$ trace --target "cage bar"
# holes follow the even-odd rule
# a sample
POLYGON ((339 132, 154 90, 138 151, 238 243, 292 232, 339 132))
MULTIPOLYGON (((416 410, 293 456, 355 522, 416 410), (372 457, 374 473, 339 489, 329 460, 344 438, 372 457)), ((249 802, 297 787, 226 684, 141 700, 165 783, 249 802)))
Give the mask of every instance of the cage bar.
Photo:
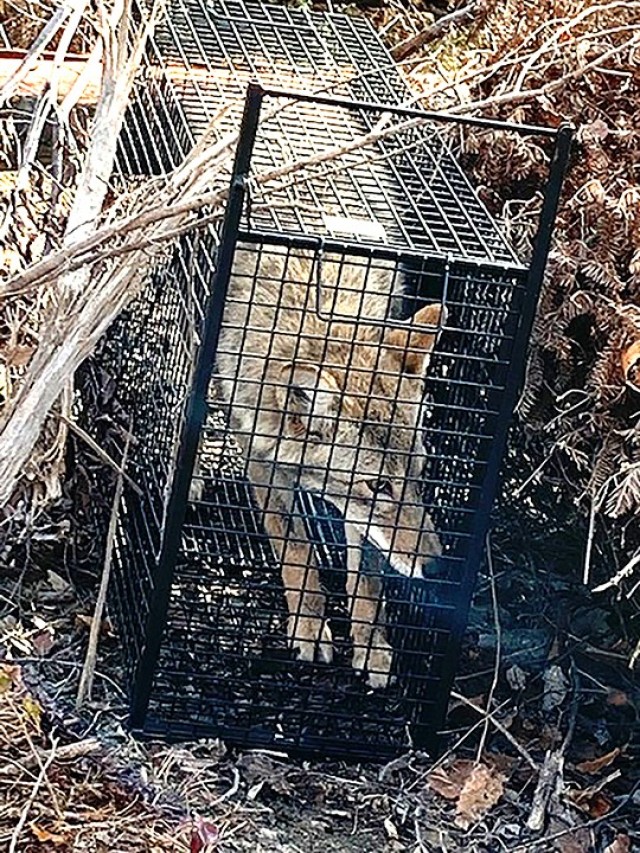
POLYGON ((122 178, 168 173, 206 132, 218 140, 241 125, 223 229, 194 227, 155 271, 139 299, 113 326, 93 364, 113 378, 112 408, 136 434, 130 472, 143 494, 124 489, 110 604, 122 638, 134 731, 173 738, 217 735, 241 746, 280 748, 295 753, 385 759, 411 746, 432 749, 443 720, 518 387, 568 152, 570 132, 435 115, 408 106, 410 94, 385 48, 364 19, 235 1, 175 0, 150 45, 120 141, 119 166, 122 178), (547 138, 551 168, 534 254, 528 263, 516 256, 502 224, 487 210, 458 162, 451 126, 547 138), (309 166, 293 180, 264 176, 301 157, 309 166), (213 130, 209 124, 225 103, 230 105, 213 130))

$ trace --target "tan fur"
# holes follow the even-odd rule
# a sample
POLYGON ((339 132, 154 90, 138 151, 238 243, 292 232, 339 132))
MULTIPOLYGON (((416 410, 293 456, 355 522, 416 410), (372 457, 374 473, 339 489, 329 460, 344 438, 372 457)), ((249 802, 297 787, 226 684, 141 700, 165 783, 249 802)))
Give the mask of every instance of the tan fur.
POLYGON ((273 246, 261 253, 242 245, 237 250, 218 347, 217 373, 231 412, 233 431, 245 450, 249 473, 264 512, 265 526, 280 558, 290 614, 289 634, 302 659, 331 661, 332 642, 324 611, 325 600, 304 528, 293 512, 296 486, 321 493, 344 514, 348 545, 348 589, 354 644, 353 667, 366 672, 371 686, 387 684, 392 654, 384 635, 380 580, 360 573, 361 543, 366 536, 382 548, 397 569, 407 575, 420 575, 423 563, 441 554, 440 543, 419 498, 423 450, 419 427, 424 370, 435 332, 420 326, 438 324, 441 306, 430 306, 419 312, 411 329, 388 324, 396 287, 391 266, 369 268, 355 257, 341 264, 336 256, 326 256, 318 266, 308 254, 293 249, 289 255, 273 246), (371 491, 376 481, 393 494, 371 491))

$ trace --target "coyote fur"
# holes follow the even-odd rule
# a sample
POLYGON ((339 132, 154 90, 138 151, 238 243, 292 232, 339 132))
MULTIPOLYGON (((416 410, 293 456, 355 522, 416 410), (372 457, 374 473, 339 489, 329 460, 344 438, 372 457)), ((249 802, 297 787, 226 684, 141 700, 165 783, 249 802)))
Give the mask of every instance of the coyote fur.
POLYGON ((263 511, 265 528, 280 560, 289 613, 288 636, 300 659, 331 661, 333 650, 330 628, 325 617, 325 601, 312 549, 295 506, 297 487, 320 493, 343 513, 347 546, 347 591, 354 648, 353 668, 365 674, 370 687, 384 687, 388 682, 393 652, 385 636, 381 578, 360 570, 363 539, 369 539, 384 553, 394 569, 407 576, 421 576, 425 564, 441 555, 441 544, 421 502, 420 489, 424 450, 421 438, 423 380, 442 306, 433 304, 419 310, 409 325, 388 320, 397 294, 393 264, 327 255, 320 259, 307 252, 288 253, 275 247, 260 251, 242 244, 237 248, 218 345, 216 372, 225 402, 229 404, 232 429, 244 449, 250 478, 263 511))

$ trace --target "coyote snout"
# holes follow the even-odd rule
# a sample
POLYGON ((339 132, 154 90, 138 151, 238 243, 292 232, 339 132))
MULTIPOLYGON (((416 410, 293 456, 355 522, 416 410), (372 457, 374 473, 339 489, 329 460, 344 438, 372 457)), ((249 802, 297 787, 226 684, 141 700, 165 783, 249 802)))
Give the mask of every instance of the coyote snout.
POLYGON ((347 593, 350 603, 355 668, 366 673, 370 685, 378 687, 388 683, 392 652, 385 636, 381 578, 359 571, 363 539, 368 539, 384 553, 395 570, 408 577, 421 577, 424 567, 441 555, 441 544, 421 501, 420 484, 424 452, 421 437, 423 379, 442 307, 433 304, 418 311, 410 325, 389 325, 390 306, 394 295, 394 270, 388 265, 374 269, 355 259, 325 258, 320 268, 309 254, 288 255, 274 248, 262 253, 242 247, 237 251, 218 350, 217 371, 231 411, 233 425, 246 453, 248 470, 264 512, 264 525, 280 558, 289 611, 288 632, 302 660, 332 660, 332 638, 325 616, 325 599, 304 527, 296 512, 295 492, 299 487, 320 493, 343 513, 348 547, 347 593))

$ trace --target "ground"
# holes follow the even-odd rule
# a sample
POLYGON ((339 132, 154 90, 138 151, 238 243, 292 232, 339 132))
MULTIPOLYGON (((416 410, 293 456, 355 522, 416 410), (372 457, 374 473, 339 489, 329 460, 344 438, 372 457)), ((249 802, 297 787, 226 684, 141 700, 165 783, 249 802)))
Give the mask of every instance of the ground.
POLYGON ((494 612, 491 579, 486 569, 476 597, 449 715, 445 751, 438 761, 412 753, 388 764, 305 763, 264 751, 235 754, 216 741, 172 745, 135 741, 125 732, 126 706, 120 683, 118 642, 107 624, 103 633, 93 698, 79 713, 73 703, 85 647, 93 597, 71 585, 63 569, 3 579, 2 642, 6 657, 1 669, 0 690, 4 767, 0 768, 0 782, 8 807, 0 820, 0 844, 10 841, 22 812, 26 818, 14 850, 193 850, 210 849, 282 853, 348 851, 509 850, 607 851, 614 853, 640 849, 640 829, 632 816, 640 805, 639 732, 640 691, 612 629, 620 618, 615 604, 594 607, 567 568, 513 565, 499 527, 491 548, 497 606, 494 612), (541 777, 550 773, 552 791, 543 805, 540 830, 528 830, 541 777), (51 762, 38 786, 37 763, 51 762), (494 710, 490 720, 485 712, 488 702, 494 710))
MULTIPOLYGON (((634 3, 566 4, 509 2, 504 4, 469 3, 473 11, 418 54, 406 42, 442 11, 441 5, 400 3, 361 3, 394 47, 401 45, 413 80, 434 108, 473 109, 487 116, 554 125, 568 116, 580 127, 537 328, 526 393, 520 411, 522 431, 537 432, 537 450, 513 441, 520 468, 507 476, 467 632, 440 758, 411 753, 390 764, 305 763, 267 752, 235 754, 219 743, 139 743, 128 735, 117 639, 107 622, 102 628, 93 699, 76 712, 75 698, 101 566, 94 528, 71 525, 71 504, 65 491, 24 535, 29 489, 56 481, 35 464, 2 524, 9 556, 0 581, 0 848, 13 853, 84 851, 263 851, 270 853, 353 851, 541 851, 619 853, 640 849, 640 687, 628 663, 637 640, 638 609, 623 589, 592 595, 582 583, 589 506, 613 507, 621 496, 617 473, 637 470, 637 363, 640 206, 637 186, 637 9, 634 3), (69 528, 88 557, 81 572, 74 565, 69 528), (520 501, 512 499, 525 482, 531 486, 520 501)), ((541 167, 538 150, 503 144, 497 155, 478 138, 467 154, 492 210, 512 209, 525 226, 527 217, 510 205, 518 190, 531 186, 541 167)), ((609 578, 635 554, 638 504, 630 496, 609 528, 598 515, 593 585, 609 578)), ((14 348, 1 349, 17 386, 37 343, 31 316, 53 304, 40 292, 2 314, 14 348)), ((63 233, 63 224, 45 219, 48 227, 18 234, 17 267, 63 233)), ((30 22, 23 47, 39 32, 46 5, 35 3, 28 16, 12 15, 18 29, 30 22)), ((51 461, 51 442, 44 441, 41 457, 51 461)), ((0 0, 0 14, 21 7, 0 0)), ((2 394, 12 390, 4 369, 2 394)), ((21 230, 25 215, 9 221, 21 230)))

